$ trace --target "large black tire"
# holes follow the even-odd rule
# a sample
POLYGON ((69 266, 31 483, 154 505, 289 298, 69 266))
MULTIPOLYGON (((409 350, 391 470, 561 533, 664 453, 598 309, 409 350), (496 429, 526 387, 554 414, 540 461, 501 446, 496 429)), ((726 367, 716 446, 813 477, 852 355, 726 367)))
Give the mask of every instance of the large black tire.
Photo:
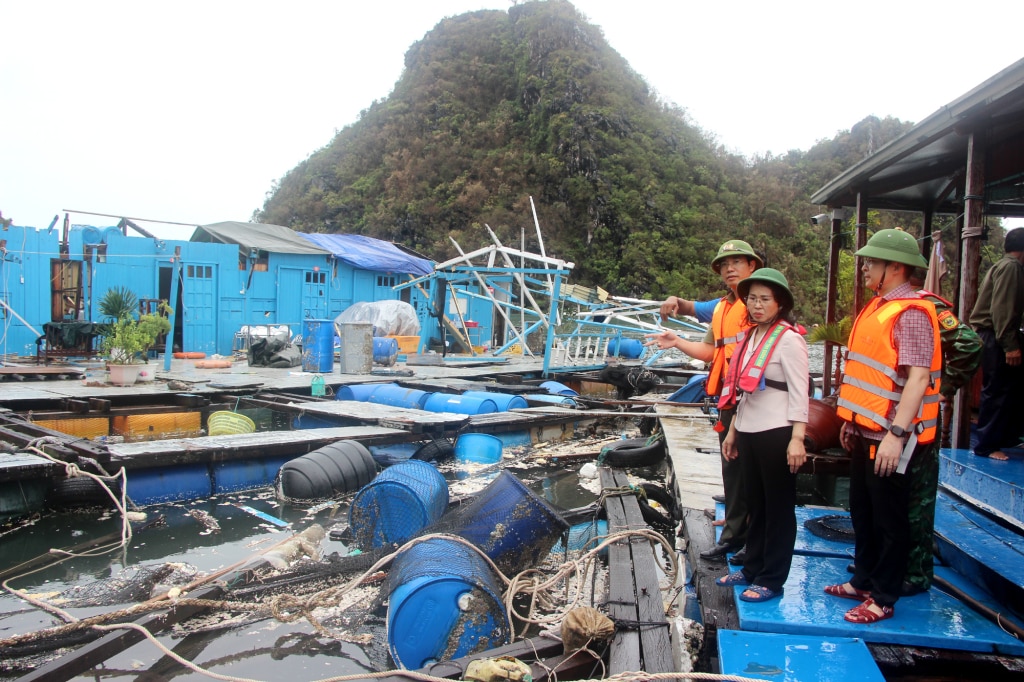
POLYGON ((411 458, 423 461, 444 461, 454 456, 454 445, 446 439, 434 439, 426 443, 416 450, 411 458))
MULTIPOLYGON (((55 480, 47 496, 47 502, 52 506, 58 508, 86 506, 101 506, 114 507, 113 501, 98 482, 86 476, 69 477, 55 480)), ((112 479, 107 484, 116 495, 120 496, 120 479, 112 479)))
POLYGON ((642 516, 647 523, 656 529, 668 530, 673 529, 680 519, 676 503, 671 494, 661 486, 649 483, 642 483, 641 487, 645 492, 647 499, 639 498, 638 502, 642 516), (656 502, 660 505, 664 512, 650 505, 648 500, 656 502))
POLYGON ((674 521, 679 521, 683 519, 677 504, 677 501, 670 491, 663 486, 652 483, 641 483, 641 487, 645 492, 648 499, 657 502, 664 509, 665 509, 674 521))
POLYGON ((607 466, 616 467, 637 467, 658 465, 665 458, 666 452, 665 442, 663 438, 657 438, 652 443, 648 443, 648 439, 625 439, 603 448, 599 457, 599 462, 607 466))

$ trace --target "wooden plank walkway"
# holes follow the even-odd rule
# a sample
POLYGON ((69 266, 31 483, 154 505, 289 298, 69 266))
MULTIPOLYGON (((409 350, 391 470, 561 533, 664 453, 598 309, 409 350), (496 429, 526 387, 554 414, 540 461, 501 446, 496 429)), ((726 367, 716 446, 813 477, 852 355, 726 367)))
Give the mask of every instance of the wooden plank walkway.
MULTIPOLYGON (((659 560, 649 541, 639 538, 628 541, 620 541, 610 546, 608 555, 610 591, 609 612, 616 624, 616 632, 610 647, 609 674, 615 674, 631 671, 654 673, 673 672, 673 664, 669 628, 665 615, 656 566, 659 560)), ((631 493, 608 496, 605 501, 610 533, 649 528, 642 517, 636 497, 631 493)), ((629 487, 628 477, 622 470, 601 467, 600 473, 603 490, 611 492, 629 487)))

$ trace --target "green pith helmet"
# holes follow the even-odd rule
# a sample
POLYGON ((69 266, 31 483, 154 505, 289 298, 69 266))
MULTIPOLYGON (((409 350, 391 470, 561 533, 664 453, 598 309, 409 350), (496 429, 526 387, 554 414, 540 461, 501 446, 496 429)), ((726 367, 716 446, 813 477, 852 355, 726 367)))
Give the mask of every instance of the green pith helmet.
POLYGON ((771 288, 776 295, 780 295, 786 300, 779 300, 780 306, 792 310, 794 303, 794 299, 786 278, 779 270, 772 268, 761 268, 747 278, 739 282, 737 286, 737 293, 740 300, 745 300, 749 292, 750 286, 755 283, 762 283, 776 286, 771 288))
POLYGON ((866 257, 880 260, 896 262, 906 264, 914 267, 927 268, 928 264, 920 252, 916 239, 905 231, 897 229, 885 229, 877 232, 869 239, 865 246, 855 252, 855 256, 866 257))
POLYGON ((729 240, 722 245, 712 263, 712 268, 716 273, 720 271, 720 261, 731 256, 745 256, 756 260, 758 268, 763 267, 763 262, 761 258, 752 248, 747 242, 740 240, 729 240))

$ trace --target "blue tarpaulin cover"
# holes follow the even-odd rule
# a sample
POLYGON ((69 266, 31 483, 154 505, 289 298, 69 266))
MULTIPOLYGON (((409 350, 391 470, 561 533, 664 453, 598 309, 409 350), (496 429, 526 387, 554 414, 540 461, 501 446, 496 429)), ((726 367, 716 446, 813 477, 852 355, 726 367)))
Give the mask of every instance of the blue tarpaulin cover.
POLYGON ((332 253, 334 257, 355 267, 372 271, 421 275, 427 275, 434 271, 430 261, 404 252, 392 243, 363 235, 343 234, 297 233, 312 243, 332 253))

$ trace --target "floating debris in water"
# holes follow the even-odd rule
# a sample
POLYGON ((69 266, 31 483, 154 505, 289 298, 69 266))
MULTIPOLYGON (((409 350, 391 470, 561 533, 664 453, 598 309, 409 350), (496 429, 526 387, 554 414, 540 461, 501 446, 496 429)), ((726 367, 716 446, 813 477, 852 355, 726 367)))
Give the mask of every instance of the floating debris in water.
POLYGON ((187 511, 188 515, 195 519, 207 529, 205 531, 200 533, 200 535, 207 535, 213 533, 218 533, 221 531, 221 527, 214 517, 207 512, 197 509, 187 511))

